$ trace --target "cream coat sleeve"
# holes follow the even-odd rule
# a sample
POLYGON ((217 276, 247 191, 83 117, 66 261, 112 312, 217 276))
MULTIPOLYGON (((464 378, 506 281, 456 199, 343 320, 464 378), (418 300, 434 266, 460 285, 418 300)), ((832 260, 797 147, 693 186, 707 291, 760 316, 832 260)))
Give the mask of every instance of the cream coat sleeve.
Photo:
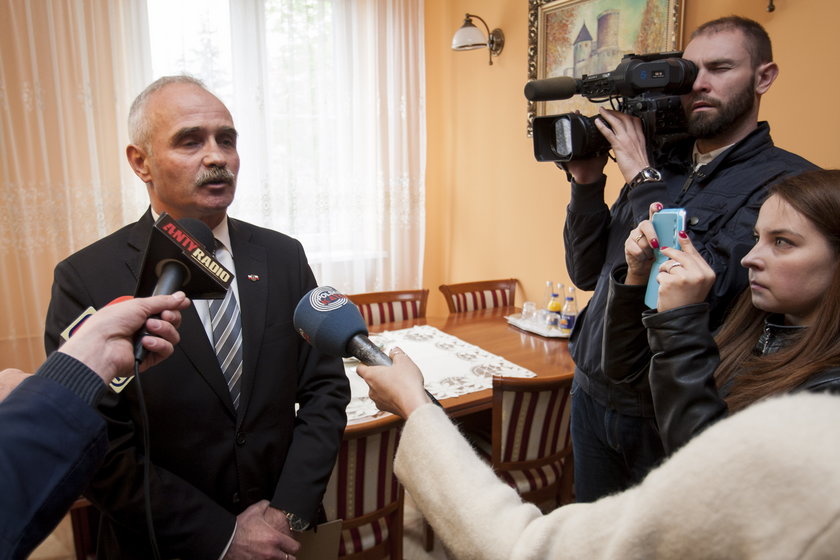
POLYGON ((760 558, 765 559, 834 558, 840 547, 840 450, 835 427, 840 424, 840 396, 803 394, 774 399, 754 406, 712 426, 651 473, 639 486, 591 504, 570 504, 544 516, 534 505, 523 503, 513 489, 497 479, 490 468, 480 460, 442 410, 431 404, 417 409, 406 422, 395 461, 396 474, 449 550, 459 559, 668 558, 760 558))

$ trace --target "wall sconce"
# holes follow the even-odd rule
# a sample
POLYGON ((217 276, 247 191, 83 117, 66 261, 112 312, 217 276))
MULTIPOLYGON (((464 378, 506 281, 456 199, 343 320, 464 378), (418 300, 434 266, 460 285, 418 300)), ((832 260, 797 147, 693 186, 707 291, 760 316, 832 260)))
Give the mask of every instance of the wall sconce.
POLYGON ((451 47, 452 49, 457 51, 478 49, 488 47, 489 49, 489 64, 492 65, 492 56, 497 56, 502 52, 504 45, 504 35, 501 29, 496 28, 491 31, 485 21, 479 16, 467 13, 464 20, 462 27, 457 30, 453 37, 451 47), (473 23, 471 18, 477 18, 485 26, 489 38, 486 40, 484 34, 473 23))

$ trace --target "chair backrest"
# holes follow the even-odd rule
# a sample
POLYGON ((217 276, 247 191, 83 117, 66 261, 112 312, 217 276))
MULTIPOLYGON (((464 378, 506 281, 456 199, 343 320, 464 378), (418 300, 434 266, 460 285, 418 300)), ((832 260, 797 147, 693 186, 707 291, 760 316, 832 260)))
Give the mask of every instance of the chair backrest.
POLYGON ((393 472, 393 463, 402 423, 390 421, 384 424, 376 421, 347 426, 337 461, 328 484, 323 501, 327 520, 343 519, 338 558, 351 557, 355 560, 370 560, 383 558, 402 559, 403 523, 403 505, 404 491, 393 472))
POLYGON ((519 491, 523 499, 539 504, 553 498, 558 506, 571 500, 572 484, 570 423, 571 400, 570 393, 572 377, 547 378, 515 378, 493 377, 492 437, 491 464, 498 475, 519 491))
POLYGON ((510 279, 494 280, 449 284, 444 284, 438 287, 444 296, 451 313, 498 307, 513 306, 514 304, 517 279, 511 278, 510 279))
POLYGON ((412 290, 377 292, 349 295, 348 297, 359 309, 368 326, 376 325, 381 323, 399 321, 425 317, 429 290, 425 289, 422 290, 412 290))

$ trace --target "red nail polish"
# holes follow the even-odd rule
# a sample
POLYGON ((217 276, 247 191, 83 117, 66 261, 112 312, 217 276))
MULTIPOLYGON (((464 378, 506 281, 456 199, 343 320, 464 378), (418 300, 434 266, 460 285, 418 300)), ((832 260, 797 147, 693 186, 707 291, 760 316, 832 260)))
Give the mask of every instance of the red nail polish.
POLYGON ((682 230, 678 232, 679 237, 685 239, 688 237, 686 232, 683 230, 682 230))
POLYGON ((656 210, 659 211, 663 209, 663 205, 659 203, 657 203, 656 206, 656 210))
POLYGON ((650 244, 654 249, 658 249, 659 247, 659 243, 657 239, 655 238, 650 241, 650 244))

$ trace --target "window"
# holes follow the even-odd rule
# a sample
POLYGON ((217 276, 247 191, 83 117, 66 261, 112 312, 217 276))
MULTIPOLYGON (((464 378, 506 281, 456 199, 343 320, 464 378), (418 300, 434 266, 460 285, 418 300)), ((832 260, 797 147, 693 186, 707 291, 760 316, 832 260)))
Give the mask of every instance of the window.
POLYGON ((229 106, 240 134, 239 149, 242 162, 236 200, 230 210, 231 216, 292 235, 303 243, 318 281, 348 292, 417 288, 421 284, 424 228, 425 127, 422 1, 416 0, 355 0, 351 2, 324 0, 147 0, 152 80, 164 75, 188 73, 199 78, 229 106))

